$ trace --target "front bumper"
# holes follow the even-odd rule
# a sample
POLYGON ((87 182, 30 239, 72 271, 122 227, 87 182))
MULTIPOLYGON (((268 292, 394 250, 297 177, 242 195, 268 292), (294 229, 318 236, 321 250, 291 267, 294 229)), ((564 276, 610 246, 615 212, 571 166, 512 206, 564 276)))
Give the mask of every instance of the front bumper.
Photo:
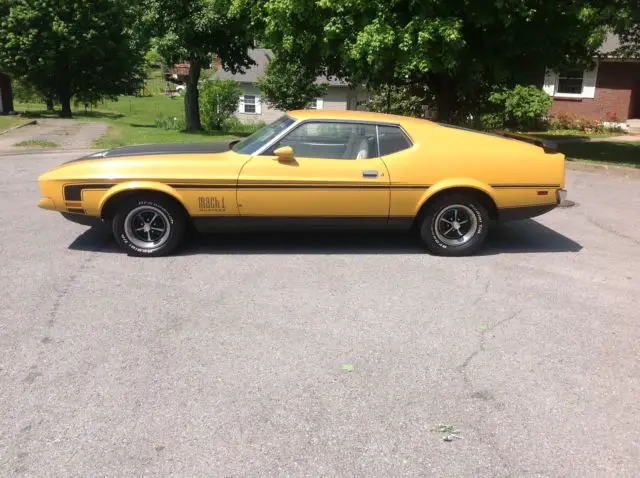
POLYGON ((40 199, 38 203, 38 207, 47 210, 52 210, 52 211, 56 210, 53 200, 47 197, 45 197, 40 199))

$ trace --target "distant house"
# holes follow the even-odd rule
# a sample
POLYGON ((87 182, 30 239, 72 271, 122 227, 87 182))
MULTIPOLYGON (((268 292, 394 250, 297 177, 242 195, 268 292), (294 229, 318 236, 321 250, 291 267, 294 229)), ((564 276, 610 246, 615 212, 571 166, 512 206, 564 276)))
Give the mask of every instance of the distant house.
MULTIPOLYGON (((578 117, 604 121, 618 120, 623 122, 634 119, 640 119, 640 60, 621 57, 616 51, 620 46, 619 38, 614 35, 609 35, 601 47, 594 68, 589 70, 563 70, 559 71, 547 70, 544 79, 543 89, 553 98, 552 114, 567 113, 578 117)), ((632 121, 628 124, 636 123, 632 121)))
MULTIPOLYGON (((248 122, 264 121, 269 123, 281 116, 283 112, 268 106, 264 100, 260 91, 255 85, 256 81, 265 74, 265 69, 272 54, 269 49, 255 49, 248 52, 256 64, 249 68, 242 74, 233 74, 220 68, 215 74, 216 78, 237 81, 242 91, 236 116, 243 121, 248 122)), ((350 88, 348 84, 339 80, 320 77, 317 82, 329 85, 327 92, 323 97, 315 99, 308 108, 314 109, 341 110, 356 110, 369 96, 363 88, 350 88)))
POLYGON ((13 96, 11 82, 10 78, 7 74, 0 73, 0 114, 8 114, 13 111, 13 96))

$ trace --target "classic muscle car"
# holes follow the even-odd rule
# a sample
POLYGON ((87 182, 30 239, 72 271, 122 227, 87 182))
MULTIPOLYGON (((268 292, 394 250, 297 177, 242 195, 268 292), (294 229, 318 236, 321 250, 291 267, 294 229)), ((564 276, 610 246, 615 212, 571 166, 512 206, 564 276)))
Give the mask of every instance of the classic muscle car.
POLYGON ((42 194, 39 207, 62 213, 65 218, 88 225, 100 220, 110 224, 118 244, 132 255, 155 256, 171 253, 181 242, 188 224, 204 232, 269 228, 414 228, 425 247, 434 254, 457 256, 471 254, 481 246, 487 235, 491 220, 526 219, 552 210, 563 199, 565 176, 564 156, 555 152, 552 146, 533 139, 489 134, 413 118, 364 112, 315 110, 290 112, 242 141, 123 147, 93 154, 56 167, 38 178, 42 194))

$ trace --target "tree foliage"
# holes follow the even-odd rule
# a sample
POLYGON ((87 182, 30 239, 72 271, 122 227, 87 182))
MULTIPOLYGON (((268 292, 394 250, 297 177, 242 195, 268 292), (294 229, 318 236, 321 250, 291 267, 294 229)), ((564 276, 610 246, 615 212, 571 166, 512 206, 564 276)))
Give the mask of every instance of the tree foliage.
POLYGON ((93 101, 106 97, 112 97, 130 90, 141 82, 142 42, 135 32, 136 10, 125 0, 0 0, 0 67, 34 88, 45 98, 56 97, 62 105, 62 116, 71 116, 71 101, 72 97, 93 101))
POLYGON ((285 111, 306 108, 313 99, 324 96, 327 90, 327 85, 316 83, 317 77, 317 72, 303 64, 296 62, 294 58, 287 61, 283 61, 277 58, 272 58, 266 68, 265 75, 257 81, 257 86, 270 106, 280 110, 285 111))
POLYGON ((198 84, 202 69, 208 67, 215 55, 220 60, 223 67, 235 73, 251 65, 252 61, 247 51, 253 45, 252 0, 148 0, 148 16, 151 27, 151 32, 157 36, 157 50, 169 65, 183 60, 189 62, 190 67, 185 98, 186 129, 192 131, 201 129, 198 84))
POLYGON ((394 114, 413 117, 422 117, 424 113, 423 105, 428 104, 427 93, 424 89, 415 88, 411 88, 407 86, 396 86, 388 85, 375 87, 371 91, 371 95, 367 103, 367 109, 374 112, 378 112, 394 114))
POLYGON ((615 54, 625 57, 640 58, 640 2, 637 0, 601 0, 601 15, 603 23, 611 24, 614 33, 618 35, 621 41, 621 46, 615 54))
POLYGON ((432 0, 426 1, 394 0, 347 1, 341 0, 262 0, 264 15, 264 40, 280 58, 295 57, 306 64, 354 83, 364 83, 371 87, 382 85, 423 85, 433 94, 441 119, 448 119, 462 116, 486 98, 492 86, 498 84, 511 85, 541 77, 546 66, 558 66, 569 59, 588 62, 604 38, 604 28, 597 9, 587 0, 529 0, 515 1, 493 0, 470 2, 466 0, 432 0))
POLYGON ((237 108, 240 96, 242 92, 236 82, 231 80, 212 80, 204 83, 201 94, 200 110, 204 127, 208 130, 213 130, 217 131, 221 130, 225 121, 234 115, 237 108))

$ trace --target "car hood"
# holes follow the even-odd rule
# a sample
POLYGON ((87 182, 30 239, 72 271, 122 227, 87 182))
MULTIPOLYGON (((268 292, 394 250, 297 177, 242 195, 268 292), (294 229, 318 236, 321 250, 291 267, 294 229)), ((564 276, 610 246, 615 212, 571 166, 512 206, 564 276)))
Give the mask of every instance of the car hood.
POLYGON ((120 147, 91 154, 74 160, 69 162, 89 160, 93 159, 102 160, 114 158, 145 156, 155 156, 167 154, 172 155, 197 154, 205 154, 222 153, 230 150, 238 140, 226 140, 228 141, 209 142, 181 143, 153 144, 120 147))

